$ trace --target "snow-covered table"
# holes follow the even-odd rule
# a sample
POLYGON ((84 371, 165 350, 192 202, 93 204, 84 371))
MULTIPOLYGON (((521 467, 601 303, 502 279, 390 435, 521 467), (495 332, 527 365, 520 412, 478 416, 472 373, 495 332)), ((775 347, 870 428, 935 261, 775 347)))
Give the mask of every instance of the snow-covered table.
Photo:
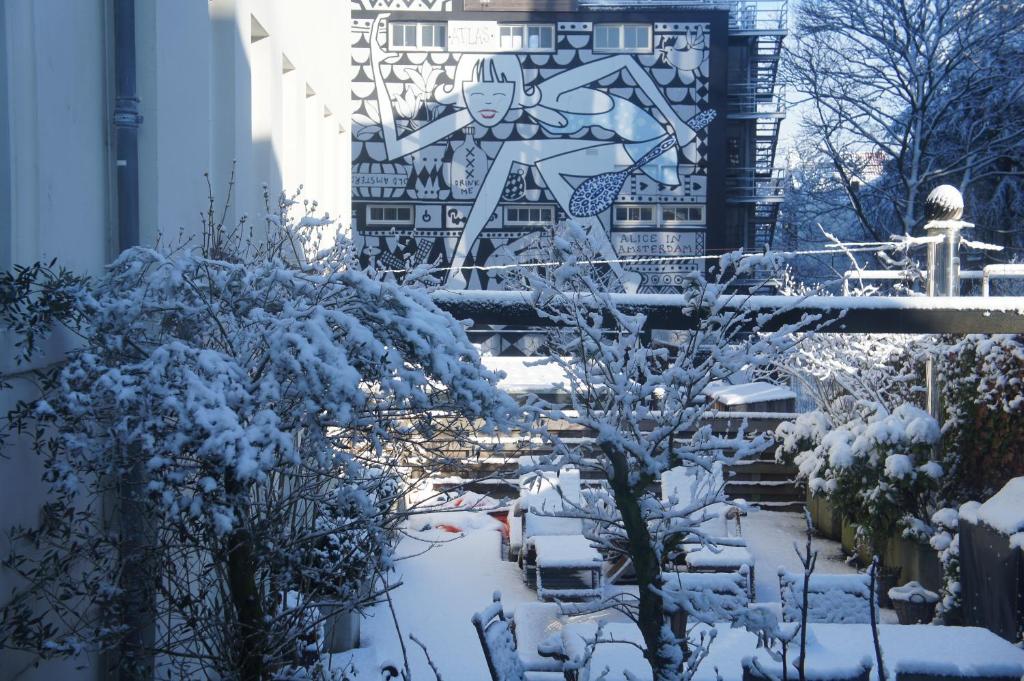
POLYGON ((603 561, 601 554, 593 548, 589 540, 581 535, 570 536, 538 536, 530 539, 536 554, 537 578, 536 582, 538 594, 542 599, 587 599, 599 597, 601 593, 601 569, 603 561))
MULTIPOLYGON (((985 629, 974 627, 949 627, 926 625, 879 625, 879 635, 887 677, 899 681, 949 681, 953 679, 998 680, 1015 681, 1024 675, 1024 651, 985 629)), ((601 640, 610 641, 597 645, 590 666, 592 675, 599 674, 605 667, 609 667, 608 681, 618 681, 625 678, 622 671, 627 670, 638 679, 650 679, 650 672, 641 652, 642 640, 638 629, 632 624, 610 623, 605 625, 601 640)), ((697 671, 693 681, 715 681, 719 673, 723 681, 742 681, 742 660, 756 652, 756 638, 752 633, 722 624, 715 626, 716 636, 709 653, 697 671)), ((868 657, 874 662, 874 657, 870 626, 857 624, 811 624, 810 629, 818 650, 827 653, 827 659, 816 660, 813 648, 808 655, 808 665, 822 664, 829 667, 868 657), (838 659, 834 651, 842 651, 842 658, 838 659)), ((558 634, 569 658, 583 654, 586 640, 593 640, 598 626, 594 622, 569 624, 558 634)), ((873 668, 870 678, 877 681, 877 673, 873 668)))

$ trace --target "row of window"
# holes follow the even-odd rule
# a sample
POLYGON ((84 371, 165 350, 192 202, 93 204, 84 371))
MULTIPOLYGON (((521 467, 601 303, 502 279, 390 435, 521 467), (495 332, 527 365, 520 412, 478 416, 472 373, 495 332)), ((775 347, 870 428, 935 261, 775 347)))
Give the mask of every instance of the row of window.
MULTIPOLYGON (((594 50, 601 52, 650 52, 652 44, 651 26, 641 24, 599 24, 594 27, 594 50)), ((443 23, 419 22, 391 22, 391 49, 402 51, 439 51, 446 48, 447 25, 443 23)), ((499 44, 501 50, 514 51, 553 51, 555 46, 555 30, 552 24, 501 24, 499 28, 499 44)))
POLYGON ((705 224, 705 205, 655 205, 647 204, 645 205, 616 205, 614 212, 614 223, 621 224, 705 224), (660 211, 660 219, 655 217, 660 211))
MULTIPOLYGON (((701 225, 705 223, 705 205, 686 205, 627 204, 614 206, 614 220, 615 224, 636 225, 701 225)), ((550 206, 510 206, 505 208, 505 225, 550 225, 554 223, 554 208, 550 206)), ((406 205, 370 205, 368 209, 368 224, 411 225, 414 221, 413 207, 406 205)))

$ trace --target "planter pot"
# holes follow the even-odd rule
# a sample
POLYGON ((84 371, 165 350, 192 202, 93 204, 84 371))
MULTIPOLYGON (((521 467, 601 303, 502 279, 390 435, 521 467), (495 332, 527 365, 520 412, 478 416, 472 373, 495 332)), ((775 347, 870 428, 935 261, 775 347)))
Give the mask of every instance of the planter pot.
POLYGON ((336 606, 321 606, 321 612, 324 617, 324 648, 326 653, 334 653, 343 652, 358 647, 360 635, 360 616, 358 612, 340 608, 336 606))
POLYGON ((911 581, 900 587, 892 589, 889 593, 900 624, 921 624, 930 623, 934 616, 935 607, 939 599, 938 594, 926 589, 916 581, 911 581))
POLYGON ((889 538, 882 564, 901 568, 901 579, 908 581, 915 581, 928 590, 937 591, 941 589, 943 582, 942 568, 934 549, 926 544, 898 535, 889 538))
POLYGON ((903 625, 914 624, 927 624, 931 622, 934 616, 935 604, 923 601, 915 601, 892 601, 893 607, 897 613, 899 624, 903 625))
POLYGON ((834 509, 832 505, 824 496, 814 495, 808 489, 807 494, 807 504, 812 517, 812 523, 819 534, 826 538, 836 541, 841 541, 843 532, 843 521, 841 517, 834 509))

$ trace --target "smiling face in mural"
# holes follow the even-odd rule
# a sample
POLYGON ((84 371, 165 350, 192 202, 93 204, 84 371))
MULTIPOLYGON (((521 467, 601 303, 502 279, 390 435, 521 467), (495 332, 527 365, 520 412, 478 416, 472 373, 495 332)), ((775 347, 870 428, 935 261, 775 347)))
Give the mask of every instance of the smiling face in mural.
POLYGON ((491 81, 489 82, 464 82, 463 87, 463 95, 468 110, 475 122, 488 127, 492 127, 502 121, 511 108, 515 92, 515 82, 505 82, 491 81))

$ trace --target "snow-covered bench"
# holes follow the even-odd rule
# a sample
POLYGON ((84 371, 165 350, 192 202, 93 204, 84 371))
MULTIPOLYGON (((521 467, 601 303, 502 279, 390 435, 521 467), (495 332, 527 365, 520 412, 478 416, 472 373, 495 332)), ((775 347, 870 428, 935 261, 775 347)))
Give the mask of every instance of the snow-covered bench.
POLYGON ((541 599, 583 600, 601 597, 603 557, 599 552, 591 546, 590 541, 581 535, 570 536, 538 536, 531 539, 536 561, 536 583, 538 595, 541 599))
POLYGON ((754 571, 755 561, 753 556, 745 546, 731 546, 718 544, 697 546, 685 552, 685 563, 688 572, 697 573, 722 573, 743 575, 750 598, 754 599, 754 571))
POLYGON ((748 576, 742 572, 728 573, 697 573, 667 572, 662 574, 662 590, 667 604, 671 604, 670 623, 674 635, 680 638, 685 637, 687 624, 690 614, 704 623, 732 622, 749 607, 748 576))
POLYGON ((753 382, 733 384, 720 381, 710 383, 703 391, 712 399, 713 406, 722 411, 742 412, 746 411, 790 413, 794 411, 796 394, 789 388, 765 382, 753 382))
MULTIPOLYGON (((868 576, 860 574, 850 575, 812 575, 809 582, 808 597, 808 622, 825 623, 866 624, 871 622, 870 612, 872 595, 868 576)), ((780 569, 779 574, 783 620, 789 622, 800 622, 801 616, 804 574, 800 573, 792 573, 780 569)))

